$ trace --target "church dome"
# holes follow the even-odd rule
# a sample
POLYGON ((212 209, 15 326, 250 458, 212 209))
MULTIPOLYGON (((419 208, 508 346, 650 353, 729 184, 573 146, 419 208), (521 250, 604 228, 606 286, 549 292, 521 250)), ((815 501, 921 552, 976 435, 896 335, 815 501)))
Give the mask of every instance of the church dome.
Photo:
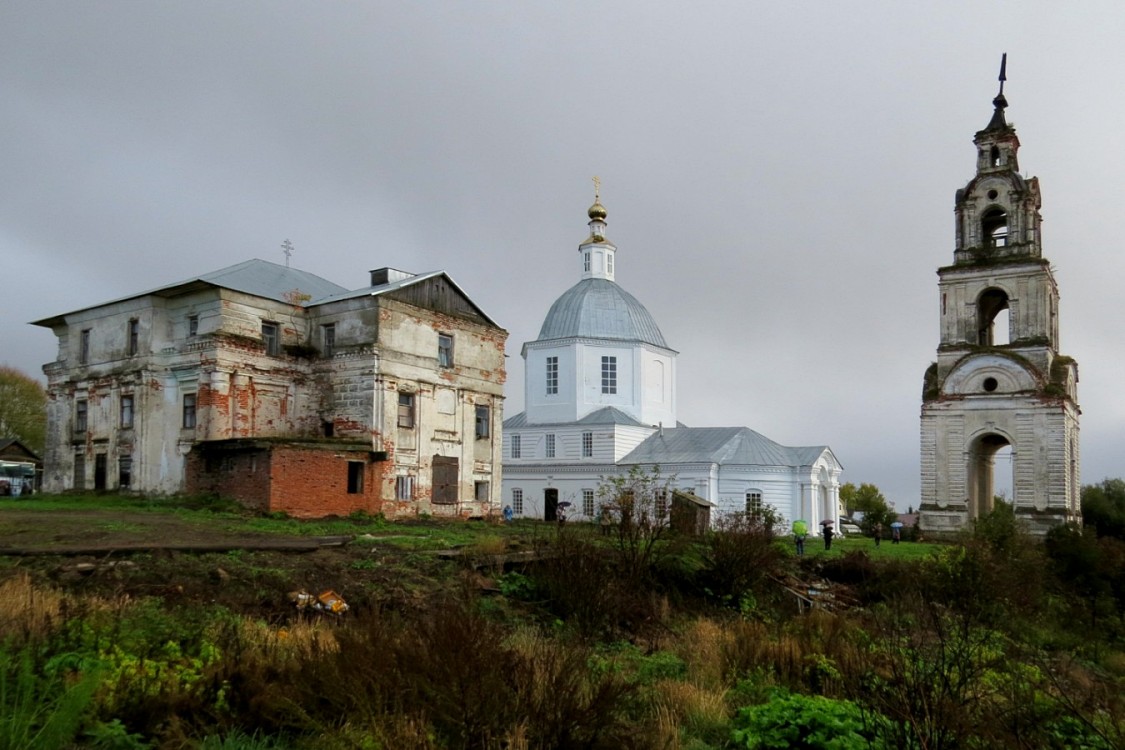
POLYGON ((594 204, 588 209, 588 215, 591 220, 599 220, 604 221, 607 216, 607 212, 604 206, 597 199, 594 204))
POLYGON ((547 314, 538 337, 538 341, 575 337, 616 340, 648 343, 664 348, 669 348, 652 315, 639 301, 612 281, 598 278, 588 278, 577 283, 556 300, 547 314))

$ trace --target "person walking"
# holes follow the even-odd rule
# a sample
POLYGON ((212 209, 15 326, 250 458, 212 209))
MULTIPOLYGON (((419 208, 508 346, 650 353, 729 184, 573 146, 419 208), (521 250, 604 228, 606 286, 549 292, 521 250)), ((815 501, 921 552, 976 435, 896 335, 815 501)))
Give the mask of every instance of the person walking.
POLYGON ((832 539, 834 532, 831 525, 825 525, 823 528, 824 548, 826 551, 830 550, 832 539))
POLYGON ((794 538, 796 550, 796 554, 799 556, 804 556, 804 546, 806 535, 802 533, 795 533, 794 538))
POLYGON ((901 537, 901 527, 892 527, 892 544, 899 544, 901 537))
POLYGON ((873 529, 874 541, 876 547, 879 547, 880 545, 883 532, 883 528, 881 523, 876 523, 873 529))

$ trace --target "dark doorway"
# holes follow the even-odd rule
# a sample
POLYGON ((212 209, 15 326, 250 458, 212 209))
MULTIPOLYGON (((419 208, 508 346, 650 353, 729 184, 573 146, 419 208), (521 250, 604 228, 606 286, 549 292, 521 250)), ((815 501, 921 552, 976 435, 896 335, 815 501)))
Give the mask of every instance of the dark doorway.
POLYGON ((458 459, 454 457, 446 457, 434 455, 432 465, 432 503, 443 505, 455 505, 458 501, 458 459))
POLYGON ((546 521, 558 521, 558 490, 553 488, 548 488, 544 490, 544 517, 546 521))
POLYGON ((97 491, 105 491, 107 484, 107 458, 106 454, 96 454, 95 459, 94 482, 94 489, 97 491))
MULTIPOLYGON (((974 441, 970 450, 969 477, 969 519, 976 519, 993 511, 997 483, 995 473, 996 457, 1005 448, 1011 447, 1009 441, 999 434, 988 433, 974 441)), ((1000 454, 1007 459, 1007 466, 1003 467, 1007 477, 1001 481, 1001 486, 1012 486, 1013 492, 1012 503, 1015 499, 1014 492, 1012 450, 1000 454)))

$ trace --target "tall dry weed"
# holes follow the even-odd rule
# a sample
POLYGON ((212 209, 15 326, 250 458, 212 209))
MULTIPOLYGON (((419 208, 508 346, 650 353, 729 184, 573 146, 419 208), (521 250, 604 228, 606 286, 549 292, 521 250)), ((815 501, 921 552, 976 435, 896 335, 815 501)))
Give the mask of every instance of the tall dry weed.
POLYGON ((54 632, 63 621, 68 605, 66 597, 55 589, 35 585, 27 573, 20 571, 0 583, 0 625, 0 640, 14 639, 24 641, 42 639, 54 632))

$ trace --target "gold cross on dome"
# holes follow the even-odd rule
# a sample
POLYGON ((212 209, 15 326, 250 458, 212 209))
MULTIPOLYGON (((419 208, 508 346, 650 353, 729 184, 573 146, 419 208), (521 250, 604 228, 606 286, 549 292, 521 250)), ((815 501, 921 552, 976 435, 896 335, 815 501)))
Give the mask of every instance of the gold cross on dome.
POLYGON ((595 202, 598 202, 600 198, 600 185, 601 181, 599 176, 595 175, 592 179, 595 187, 595 202))

